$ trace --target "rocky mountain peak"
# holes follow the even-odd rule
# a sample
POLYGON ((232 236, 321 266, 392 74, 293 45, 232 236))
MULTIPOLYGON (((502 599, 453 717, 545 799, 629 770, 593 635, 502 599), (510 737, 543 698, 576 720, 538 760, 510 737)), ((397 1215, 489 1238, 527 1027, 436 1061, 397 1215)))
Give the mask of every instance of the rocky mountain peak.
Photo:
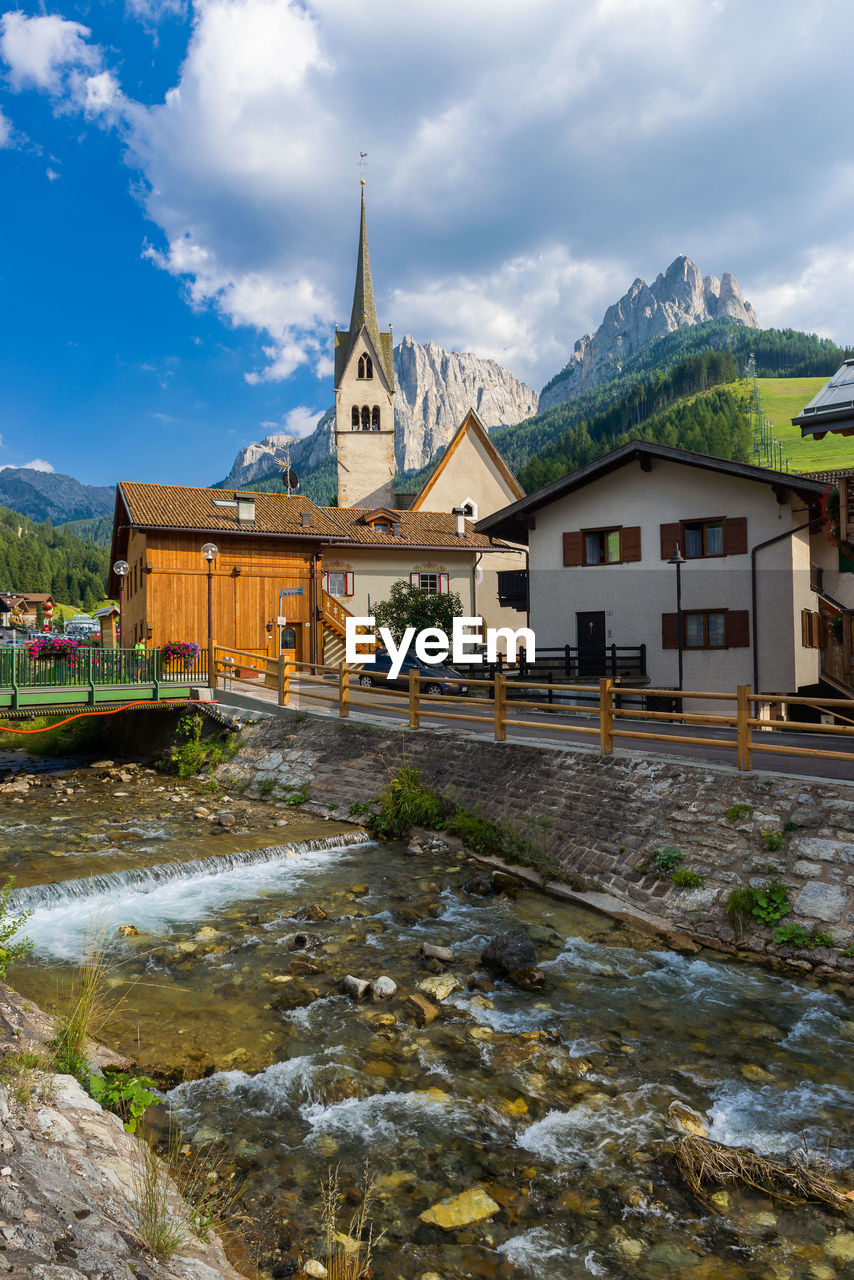
POLYGON ((726 271, 719 280, 711 274, 703 277, 697 264, 685 255, 680 255, 649 285, 641 278, 636 278, 622 298, 608 308, 597 331, 585 335, 576 342, 570 359, 561 372, 540 395, 540 411, 573 398, 619 372, 627 359, 660 337, 681 327, 722 319, 751 328, 759 328, 754 309, 743 297, 737 279, 726 271))

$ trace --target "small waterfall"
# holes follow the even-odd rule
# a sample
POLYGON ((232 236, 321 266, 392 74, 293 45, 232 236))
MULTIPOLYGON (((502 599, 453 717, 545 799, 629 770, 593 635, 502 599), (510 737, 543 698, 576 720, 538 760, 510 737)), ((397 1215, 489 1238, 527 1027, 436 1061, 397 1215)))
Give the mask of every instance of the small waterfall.
POLYGON ((286 845, 271 846, 186 861, 176 861, 153 866, 132 868, 86 877, 32 886, 12 892, 9 909, 12 914, 80 903, 113 893, 129 890, 146 893, 168 883, 232 871, 242 868, 287 861, 311 853, 364 844, 367 837, 361 830, 332 836, 315 838, 286 845))

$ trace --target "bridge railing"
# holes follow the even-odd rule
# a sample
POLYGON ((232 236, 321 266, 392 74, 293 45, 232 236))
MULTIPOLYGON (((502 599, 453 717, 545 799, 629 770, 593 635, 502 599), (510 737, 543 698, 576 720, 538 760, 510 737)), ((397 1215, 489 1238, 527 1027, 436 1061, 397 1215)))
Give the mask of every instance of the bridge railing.
POLYGON ((162 686, 204 685, 208 683, 208 654, 204 650, 192 658, 167 661, 159 650, 80 648, 70 657, 32 657, 25 647, 0 648, 0 691, 74 689, 79 687, 89 689, 121 686, 154 688, 155 692, 162 686))

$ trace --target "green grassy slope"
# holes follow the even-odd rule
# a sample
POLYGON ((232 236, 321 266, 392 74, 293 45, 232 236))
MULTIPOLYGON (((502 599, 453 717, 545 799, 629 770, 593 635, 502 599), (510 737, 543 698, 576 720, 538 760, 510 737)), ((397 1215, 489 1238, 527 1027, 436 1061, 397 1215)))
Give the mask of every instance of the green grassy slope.
POLYGON ((823 440, 803 439, 799 428, 792 425, 791 418, 799 413, 827 381, 823 376, 785 379, 758 378, 764 416, 774 424, 774 435, 783 443, 785 452, 791 457, 790 469, 805 472, 854 466, 854 437, 826 435, 823 440))

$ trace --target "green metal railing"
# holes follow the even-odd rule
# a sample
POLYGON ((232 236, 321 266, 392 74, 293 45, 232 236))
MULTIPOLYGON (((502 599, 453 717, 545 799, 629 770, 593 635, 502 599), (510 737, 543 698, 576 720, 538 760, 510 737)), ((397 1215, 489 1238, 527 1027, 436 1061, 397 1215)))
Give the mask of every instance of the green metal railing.
POLYGON ((125 689, 132 697, 134 690, 147 690, 148 696, 159 697, 161 687, 168 696, 178 689, 208 684, 208 653, 203 651, 193 659, 166 661, 159 650, 80 648, 72 658, 32 658, 24 646, 0 649, 0 695, 4 703, 18 706, 23 693, 28 701, 44 701, 50 698, 50 691, 62 691, 61 701, 99 701, 97 693, 125 689), (74 698, 74 691, 80 689, 80 695, 74 698))

